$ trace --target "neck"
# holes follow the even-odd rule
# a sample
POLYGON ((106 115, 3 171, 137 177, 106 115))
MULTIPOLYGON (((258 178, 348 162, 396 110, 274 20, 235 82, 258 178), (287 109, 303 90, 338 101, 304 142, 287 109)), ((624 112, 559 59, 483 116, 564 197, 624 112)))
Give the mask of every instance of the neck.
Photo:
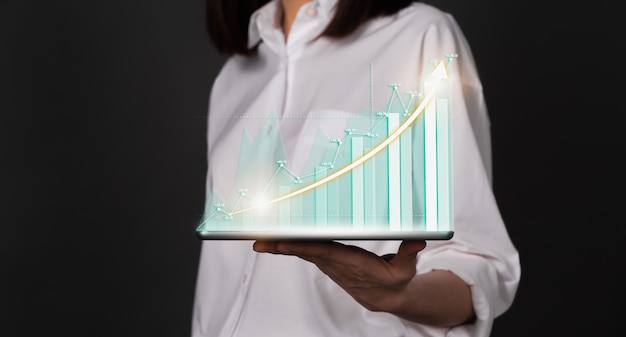
POLYGON ((282 9, 283 9, 282 27, 285 38, 287 40, 288 35, 294 20, 301 6, 311 1, 312 0, 281 0, 282 9))

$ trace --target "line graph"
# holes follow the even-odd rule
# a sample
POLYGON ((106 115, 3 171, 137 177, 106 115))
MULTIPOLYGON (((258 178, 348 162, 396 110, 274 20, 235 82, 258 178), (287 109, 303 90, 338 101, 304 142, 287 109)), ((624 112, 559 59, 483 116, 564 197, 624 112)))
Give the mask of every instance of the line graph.
POLYGON ((285 159, 274 159, 274 172, 262 189, 253 191, 245 186, 238 187, 235 191, 236 198, 232 203, 215 202, 200 224, 197 230, 242 228, 267 229, 302 227, 326 228, 333 226, 365 229, 373 224, 394 230, 410 230, 420 226, 426 229, 451 228, 450 139, 449 111, 448 97, 438 90, 441 82, 448 81, 448 64, 458 55, 449 53, 445 58, 433 63, 432 71, 421 91, 406 91, 407 100, 403 99, 399 91, 400 83, 389 83, 391 92, 386 107, 376 113, 370 100, 372 116, 367 122, 345 128, 343 137, 325 140, 334 147, 309 173, 299 175, 291 169, 285 159))

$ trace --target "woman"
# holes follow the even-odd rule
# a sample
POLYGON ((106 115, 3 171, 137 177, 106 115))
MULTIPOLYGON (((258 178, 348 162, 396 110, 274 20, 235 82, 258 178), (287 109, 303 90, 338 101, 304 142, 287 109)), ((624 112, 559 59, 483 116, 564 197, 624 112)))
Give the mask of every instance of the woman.
POLYGON ((284 152, 294 171, 302 170, 303 156, 312 136, 304 131, 307 121, 329 112, 346 115, 369 104, 376 105, 375 97, 388 97, 388 83, 400 83, 405 88, 419 90, 432 61, 451 54, 459 55, 450 68, 450 87, 453 125, 454 237, 446 241, 378 241, 332 242, 203 241, 194 308, 192 336, 488 336, 494 319, 511 305, 520 277, 519 257, 508 236, 492 192, 489 124, 481 86, 469 47, 453 17, 429 5, 405 0, 291 0, 251 1, 216 0, 208 2, 211 38, 220 52, 231 55, 214 83, 210 100, 209 117, 208 134, 207 212, 212 210, 214 193, 225 194, 232 189, 243 136, 237 131, 241 121, 259 116, 277 116, 286 121, 279 131, 259 128, 251 131, 253 137, 261 131, 278 132, 284 141, 284 152))

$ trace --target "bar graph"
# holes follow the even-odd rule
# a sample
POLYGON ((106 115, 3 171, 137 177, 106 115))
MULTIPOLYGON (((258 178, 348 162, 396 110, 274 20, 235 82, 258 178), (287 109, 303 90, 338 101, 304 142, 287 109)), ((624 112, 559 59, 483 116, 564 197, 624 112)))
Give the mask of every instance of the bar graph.
MULTIPOLYGON (((267 137, 258 133, 253 139, 247 132, 242 132, 242 143, 233 191, 223 198, 215 193, 207 194, 208 205, 197 231, 296 231, 300 230, 317 231, 347 230, 354 231, 451 231, 453 227, 452 211, 451 112, 449 86, 446 78, 440 77, 433 81, 426 81, 419 90, 400 91, 401 83, 389 83, 389 98, 381 109, 375 111, 373 104, 349 115, 335 116, 303 116, 312 120, 306 125, 318 128, 306 163, 301 170, 294 170, 284 154, 284 145, 280 136, 267 137), (346 125, 341 136, 330 138, 323 127, 326 119, 336 125, 340 121, 346 125)), ((276 116, 270 116, 262 121, 264 128, 271 130, 289 126, 290 121, 276 116)), ((433 75, 438 71, 446 72, 455 54, 451 54, 433 64, 433 75)))

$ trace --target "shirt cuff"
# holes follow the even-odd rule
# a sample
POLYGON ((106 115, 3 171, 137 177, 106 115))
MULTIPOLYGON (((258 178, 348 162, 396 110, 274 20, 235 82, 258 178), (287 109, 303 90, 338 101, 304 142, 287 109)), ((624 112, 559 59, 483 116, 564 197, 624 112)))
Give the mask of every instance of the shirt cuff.
POLYGON ((425 273, 434 270, 447 270, 453 273, 463 280, 466 284, 470 286, 473 306, 476 317, 476 320, 472 323, 459 326, 452 328, 447 336, 489 336, 496 314, 499 290, 498 279, 498 274, 495 268, 488 258, 479 255, 464 253, 452 250, 440 251, 435 254, 430 255, 420 256, 417 267, 418 273, 425 273))

